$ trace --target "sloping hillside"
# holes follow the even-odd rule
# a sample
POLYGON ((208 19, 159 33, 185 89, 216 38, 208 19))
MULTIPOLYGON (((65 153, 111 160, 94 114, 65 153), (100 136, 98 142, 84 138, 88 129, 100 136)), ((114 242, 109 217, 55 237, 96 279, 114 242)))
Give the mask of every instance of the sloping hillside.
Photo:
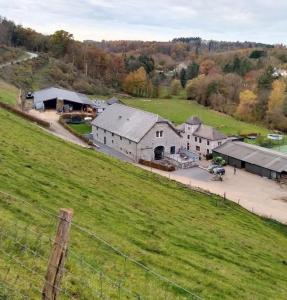
POLYGON ((110 247, 95 237, 95 234, 129 255, 137 261, 176 282, 193 293, 205 299, 286 299, 287 267, 286 263, 287 235, 286 226, 263 220, 228 202, 223 203, 222 199, 191 191, 180 185, 140 169, 89 150, 66 143, 46 133, 39 128, 5 111, 0 110, 0 229, 0 298, 17 299, 15 292, 28 295, 30 299, 39 299, 50 248, 50 244, 45 238, 54 234, 56 223, 51 214, 56 214, 60 207, 70 207, 74 209, 74 224, 71 229, 71 243, 68 261, 63 282, 64 291, 59 299, 98 299, 103 294, 108 299, 174 299, 178 296, 186 300, 189 294, 176 286, 162 284, 162 280, 112 251, 110 247), (96 234, 84 233, 85 228, 96 234), (110 279, 117 284, 110 284, 110 279))

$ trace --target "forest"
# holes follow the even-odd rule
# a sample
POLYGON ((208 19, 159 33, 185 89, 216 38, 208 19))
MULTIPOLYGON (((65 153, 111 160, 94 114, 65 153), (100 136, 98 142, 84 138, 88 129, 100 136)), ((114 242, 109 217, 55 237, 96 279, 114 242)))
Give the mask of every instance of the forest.
MULTIPOLYGON (((29 28, 25 28, 1 17, 0 22, 0 45, 7 47, 21 48, 40 53, 39 58, 20 72, 18 67, 0 76, 6 76, 6 80, 20 83, 26 89, 36 87, 33 83, 33 75, 28 81, 29 76, 22 76, 23 80, 19 80, 19 73, 25 73, 30 68, 30 73, 36 73, 38 69, 45 69, 45 76, 50 78, 50 83, 89 94, 102 94, 116 92, 124 92, 132 96, 167 99, 173 97, 194 100, 203 105, 245 121, 264 124, 270 128, 287 132, 287 49, 282 45, 272 45, 249 42, 204 41, 200 37, 176 38, 171 41, 164 42, 122 41, 86 41, 82 42, 75 40, 72 34, 61 29, 50 35, 44 35, 29 28)), ((49 83, 39 80, 44 85, 49 83)))

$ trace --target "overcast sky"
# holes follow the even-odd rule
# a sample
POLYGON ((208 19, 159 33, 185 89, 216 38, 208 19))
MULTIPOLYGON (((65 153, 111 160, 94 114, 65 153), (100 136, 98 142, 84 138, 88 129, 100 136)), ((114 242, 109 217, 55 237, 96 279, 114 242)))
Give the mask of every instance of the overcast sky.
POLYGON ((75 38, 81 40, 87 39, 100 40, 104 39, 109 40, 127 39, 167 41, 175 37, 199 36, 205 39, 227 40, 234 41, 255 41, 269 43, 287 43, 287 0, 159 0, 54 0, 0 0, 0 14, 21 24, 46 34, 50 34, 59 29, 63 29, 73 33, 75 38))

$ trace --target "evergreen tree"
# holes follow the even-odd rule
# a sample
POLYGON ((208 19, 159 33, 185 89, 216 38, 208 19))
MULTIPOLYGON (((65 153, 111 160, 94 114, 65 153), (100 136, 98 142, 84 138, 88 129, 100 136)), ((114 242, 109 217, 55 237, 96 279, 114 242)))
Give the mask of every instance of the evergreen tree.
POLYGON ((187 81, 187 76, 186 69, 182 68, 184 69, 181 69, 179 77, 180 77, 180 82, 183 88, 185 88, 187 81))

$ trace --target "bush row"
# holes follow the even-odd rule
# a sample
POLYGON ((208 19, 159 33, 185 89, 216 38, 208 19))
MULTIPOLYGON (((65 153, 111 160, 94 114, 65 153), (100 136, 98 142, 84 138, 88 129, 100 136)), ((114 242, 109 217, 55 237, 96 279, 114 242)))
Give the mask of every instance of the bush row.
POLYGON ((150 167, 161 170, 171 172, 171 171, 175 171, 175 167, 173 166, 165 166, 152 161, 148 161, 141 159, 139 161, 140 164, 150 167))
POLYGON ((46 121, 40 119, 25 112, 24 112, 13 106, 5 103, 0 102, 0 107, 13 113, 29 121, 36 123, 41 126, 46 127, 44 128, 48 128, 50 127, 50 123, 46 121))

